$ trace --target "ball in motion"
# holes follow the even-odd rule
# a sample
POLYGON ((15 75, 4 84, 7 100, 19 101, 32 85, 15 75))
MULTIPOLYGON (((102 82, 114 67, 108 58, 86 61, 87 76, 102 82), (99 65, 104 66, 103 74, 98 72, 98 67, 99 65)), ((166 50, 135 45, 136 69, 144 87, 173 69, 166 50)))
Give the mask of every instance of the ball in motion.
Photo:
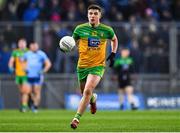
POLYGON ((74 38, 70 36, 63 36, 65 37, 61 38, 60 43, 59 41, 60 50, 64 52, 69 52, 74 48, 76 43, 75 42, 74 38))

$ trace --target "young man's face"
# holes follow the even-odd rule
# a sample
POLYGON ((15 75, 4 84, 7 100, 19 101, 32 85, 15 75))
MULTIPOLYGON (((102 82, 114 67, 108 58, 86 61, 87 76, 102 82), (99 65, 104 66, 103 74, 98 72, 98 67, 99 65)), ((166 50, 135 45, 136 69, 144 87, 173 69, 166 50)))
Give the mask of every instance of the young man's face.
POLYGON ((129 56, 130 52, 128 49, 124 49, 122 50, 121 51, 121 56, 125 58, 129 56))
POLYGON ((39 48, 38 44, 36 43, 31 43, 30 46, 30 50, 34 52, 36 52, 39 48))
POLYGON ((25 49, 27 44, 25 40, 24 39, 20 39, 18 42, 18 47, 21 49, 25 49))
POLYGON ((90 24, 94 25, 98 24, 101 17, 101 12, 99 10, 95 9, 89 9, 88 12, 88 19, 90 24))

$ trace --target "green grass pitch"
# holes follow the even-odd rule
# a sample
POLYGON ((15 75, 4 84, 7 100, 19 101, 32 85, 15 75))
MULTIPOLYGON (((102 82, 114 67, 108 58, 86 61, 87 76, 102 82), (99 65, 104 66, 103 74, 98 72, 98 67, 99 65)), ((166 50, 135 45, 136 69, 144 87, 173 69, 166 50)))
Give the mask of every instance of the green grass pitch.
POLYGON ((76 111, 58 110, 41 110, 36 114, 31 112, 21 113, 17 110, 0 110, 0 132, 22 132, 20 131, 28 132, 176 132, 180 132, 180 110, 161 110, 139 111, 98 111, 94 116, 87 111, 83 116, 77 129, 74 130, 70 128, 70 123, 76 111))

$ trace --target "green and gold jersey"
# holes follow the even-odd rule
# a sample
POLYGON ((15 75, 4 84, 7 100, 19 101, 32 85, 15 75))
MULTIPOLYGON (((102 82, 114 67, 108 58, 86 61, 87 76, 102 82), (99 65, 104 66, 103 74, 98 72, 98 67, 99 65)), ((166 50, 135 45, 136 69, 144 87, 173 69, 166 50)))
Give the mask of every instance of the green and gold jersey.
POLYGON ((25 76, 26 75, 25 70, 24 72, 25 63, 22 59, 24 55, 24 53, 28 51, 28 49, 23 50, 19 49, 14 50, 12 53, 13 58, 14 56, 15 62, 15 72, 16 76, 25 76))
POLYGON ((97 66, 105 66, 106 45, 108 39, 112 39, 114 36, 114 32, 112 28, 108 26, 103 24, 99 24, 97 27, 93 27, 87 23, 83 23, 85 24, 81 24, 76 27, 73 33, 73 37, 78 43, 79 56, 78 65, 79 68, 87 68, 97 66))

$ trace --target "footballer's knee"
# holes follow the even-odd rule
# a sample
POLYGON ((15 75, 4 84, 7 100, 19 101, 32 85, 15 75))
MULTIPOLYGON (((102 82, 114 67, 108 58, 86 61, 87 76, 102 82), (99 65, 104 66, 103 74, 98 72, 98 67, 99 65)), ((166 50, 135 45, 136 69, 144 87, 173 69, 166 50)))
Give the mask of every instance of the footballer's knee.
POLYGON ((38 98, 40 97, 40 92, 36 91, 37 92, 34 92, 35 97, 38 98))
POLYGON ((92 93, 91 89, 85 89, 83 93, 83 95, 87 96, 91 96, 92 94, 92 93))
POLYGON ((30 94, 31 90, 28 88, 23 88, 21 91, 21 93, 26 94, 30 94))

